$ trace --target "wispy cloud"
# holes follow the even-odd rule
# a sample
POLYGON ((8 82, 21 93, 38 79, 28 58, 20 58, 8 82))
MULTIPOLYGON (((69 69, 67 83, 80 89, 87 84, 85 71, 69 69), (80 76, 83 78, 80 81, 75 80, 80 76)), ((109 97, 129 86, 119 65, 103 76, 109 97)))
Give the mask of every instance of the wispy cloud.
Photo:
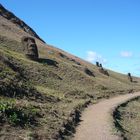
POLYGON ((121 57, 132 57, 133 55, 133 53, 129 51, 121 51, 120 53, 121 57))
POLYGON ((101 63, 106 63, 108 61, 106 59, 101 56, 103 55, 101 55, 96 52, 92 51, 88 51, 87 54, 86 60, 90 62, 94 62, 99 61, 101 63))

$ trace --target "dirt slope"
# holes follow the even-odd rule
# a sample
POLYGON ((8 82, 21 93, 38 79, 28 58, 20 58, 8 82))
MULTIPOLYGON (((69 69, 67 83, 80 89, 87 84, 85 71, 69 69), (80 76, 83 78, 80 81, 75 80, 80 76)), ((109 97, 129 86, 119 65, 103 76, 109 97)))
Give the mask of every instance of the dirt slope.
POLYGON ((120 140, 121 138, 112 134, 113 133, 111 129, 112 121, 111 123, 112 117, 111 113, 115 107, 124 102, 132 98, 134 98, 138 96, 140 96, 140 92, 136 92, 138 93, 123 95, 110 99, 105 100, 98 103, 89 107, 83 112, 81 120, 82 120, 80 124, 77 129, 75 136, 73 140, 120 140))
POLYGON ((41 41, 44 42, 36 33, 33 29, 29 27, 26 23, 17 17, 11 12, 6 9, 0 4, 0 15, 8 20, 20 28, 24 31, 31 35, 32 36, 33 36, 37 38, 41 41))

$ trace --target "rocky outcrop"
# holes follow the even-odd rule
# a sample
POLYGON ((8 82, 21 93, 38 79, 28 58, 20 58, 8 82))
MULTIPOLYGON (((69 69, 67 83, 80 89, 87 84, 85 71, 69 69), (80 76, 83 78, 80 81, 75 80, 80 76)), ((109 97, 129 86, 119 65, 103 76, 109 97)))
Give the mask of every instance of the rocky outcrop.
POLYGON ((0 16, 4 17, 5 18, 16 25, 17 26, 32 36, 35 37, 45 43, 36 33, 32 28, 31 28, 24 22, 17 17, 11 12, 6 9, 0 4, 0 16))
POLYGON ((23 47, 25 51, 25 55, 29 58, 33 60, 38 60, 38 55, 39 57, 38 52, 38 51, 36 43, 34 38, 25 36, 23 38, 22 36, 21 42, 23 47))

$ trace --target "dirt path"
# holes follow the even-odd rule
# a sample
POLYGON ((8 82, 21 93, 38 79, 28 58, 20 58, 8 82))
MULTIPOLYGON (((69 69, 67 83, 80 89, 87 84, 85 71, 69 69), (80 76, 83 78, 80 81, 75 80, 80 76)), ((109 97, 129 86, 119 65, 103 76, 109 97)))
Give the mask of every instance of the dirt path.
POLYGON ((113 122, 113 118, 111 114, 114 108, 120 104, 127 101, 128 100, 134 98, 138 96, 140 96, 140 92, 138 92, 136 93, 124 95, 120 95, 120 96, 109 99, 104 100, 96 104, 90 106, 86 109, 85 110, 82 114, 81 120, 82 120, 79 126, 77 127, 75 136, 74 136, 73 140, 122 140, 119 137, 112 134, 113 132, 111 128, 112 128, 113 122))

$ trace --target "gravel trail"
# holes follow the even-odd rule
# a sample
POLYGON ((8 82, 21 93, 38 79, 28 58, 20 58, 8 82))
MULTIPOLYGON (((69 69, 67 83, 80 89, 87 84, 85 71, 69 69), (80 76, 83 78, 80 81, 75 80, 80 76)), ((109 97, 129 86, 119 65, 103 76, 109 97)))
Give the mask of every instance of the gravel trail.
POLYGON ((113 119, 112 114, 113 111, 118 105, 127 101, 138 96, 140 96, 140 92, 137 92, 135 93, 123 95, 120 95, 116 97, 104 100, 96 104, 92 105, 85 109, 85 110, 82 114, 81 121, 79 125, 76 129, 76 132, 74 136, 73 140, 121 140, 121 138, 115 135, 113 135, 112 127, 113 123, 113 119))

